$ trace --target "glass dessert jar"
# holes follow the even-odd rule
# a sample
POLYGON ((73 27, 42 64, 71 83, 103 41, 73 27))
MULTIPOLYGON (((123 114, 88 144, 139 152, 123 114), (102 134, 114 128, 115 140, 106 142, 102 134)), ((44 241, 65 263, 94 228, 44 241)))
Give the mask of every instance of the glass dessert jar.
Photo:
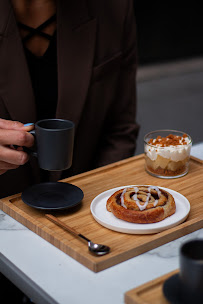
POLYGON ((180 131, 172 130, 158 130, 149 133, 145 135, 144 140, 145 164, 145 168, 148 173, 154 176, 162 178, 175 178, 183 176, 188 173, 189 165, 190 154, 192 143, 191 137, 187 134, 180 131))

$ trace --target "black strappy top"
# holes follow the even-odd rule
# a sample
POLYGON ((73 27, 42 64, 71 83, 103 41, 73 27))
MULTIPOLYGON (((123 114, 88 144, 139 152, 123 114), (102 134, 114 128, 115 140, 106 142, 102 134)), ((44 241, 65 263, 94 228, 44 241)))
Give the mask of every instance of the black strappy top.
POLYGON ((24 46, 25 53, 30 74, 33 90, 36 102, 37 120, 48 118, 54 118, 56 110, 58 96, 57 71, 57 54, 56 31, 52 37, 42 31, 45 27, 51 23, 56 20, 56 15, 54 15, 38 27, 34 28, 28 26, 18 22, 19 27, 24 29, 29 30, 30 33, 22 39, 24 46), (36 56, 29 50, 25 46, 25 42, 30 39, 34 35, 39 35, 50 41, 49 46, 44 55, 40 57, 36 56))

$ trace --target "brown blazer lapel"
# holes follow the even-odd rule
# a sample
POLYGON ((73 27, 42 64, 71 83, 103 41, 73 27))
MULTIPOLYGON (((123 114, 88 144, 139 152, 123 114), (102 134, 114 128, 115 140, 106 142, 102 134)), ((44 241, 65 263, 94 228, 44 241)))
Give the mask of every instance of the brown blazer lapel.
POLYGON ((96 19, 91 19, 88 10, 87 5, 85 0, 78 0, 70 1, 65 0, 57 2, 59 3, 57 10, 58 44, 58 96, 57 117, 65 117, 73 121, 77 125, 80 118, 87 94, 90 80, 93 62, 96 34, 96 19))
POLYGON ((0 3, 0 95, 3 100, 12 120, 17 120, 23 122, 35 122, 36 118, 36 114, 34 98, 31 82, 28 70, 21 40, 18 30, 13 11, 11 5, 10 0, 1 0, 0 3))

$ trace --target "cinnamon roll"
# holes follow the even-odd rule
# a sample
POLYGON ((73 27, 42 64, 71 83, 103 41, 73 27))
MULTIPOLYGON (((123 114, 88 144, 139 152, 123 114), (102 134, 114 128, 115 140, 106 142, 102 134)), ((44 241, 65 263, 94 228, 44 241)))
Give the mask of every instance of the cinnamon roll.
POLYGON ((125 221, 142 224, 155 223, 161 221, 167 217, 175 213, 176 209, 175 202, 173 196, 168 192, 155 186, 135 186, 133 187, 129 187, 116 191, 107 201, 106 207, 108 211, 113 213, 116 217, 125 221))

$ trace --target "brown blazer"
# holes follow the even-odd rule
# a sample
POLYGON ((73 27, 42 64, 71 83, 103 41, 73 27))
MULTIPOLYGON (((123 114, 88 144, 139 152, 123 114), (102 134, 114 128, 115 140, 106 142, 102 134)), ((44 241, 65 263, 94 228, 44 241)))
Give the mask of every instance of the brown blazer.
MULTIPOLYGON (((59 0, 57 6, 57 39, 58 73, 58 101, 56 113, 56 117, 72 120, 75 124, 75 138, 73 162, 72 167, 65 172, 50 173, 50 180, 54 180, 89 170, 133 155, 138 128, 135 122, 135 100, 136 38, 133 8, 133 0, 59 0)), ((30 78, 21 40, 10 0, 0 0, 0 118, 19 121, 25 123, 36 122, 36 115, 35 102, 30 78)), ((36 159, 31 158, 28 163, 15 170, 10 171, 0 176, 0 197, 23 191, 28 185, 40 182, 40 172, 36 159)))

